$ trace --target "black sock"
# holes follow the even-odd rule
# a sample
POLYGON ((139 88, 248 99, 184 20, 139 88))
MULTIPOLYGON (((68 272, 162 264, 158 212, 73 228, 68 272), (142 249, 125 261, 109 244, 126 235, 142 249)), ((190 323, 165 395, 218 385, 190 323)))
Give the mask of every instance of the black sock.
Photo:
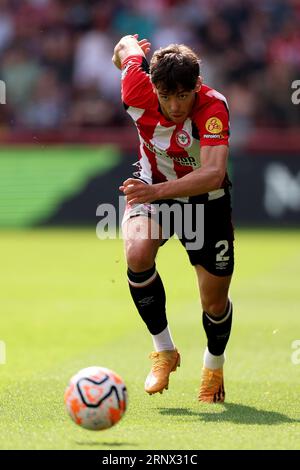
POLYGON ((232 322, 232 304, 230 300, 228 300, 227 307, 225 313, 219 318, 210 316, 207 312, 203 312, 203 326, 205 330, 207 337, 208 342, 207 345, 209 352, 214 355, 218 356, 223 354, 230 335, 232 322))
POLYGON ((148 329, 152 335, 160 334, 167 326, 166 310, 165 307, 166 300, 164 287, 160 277, 156 270, 155 264, 152 268, 144 272, 136 273, 128 268, 127 275, 128 273, 129 286, 132 298, 141 317, 146 324, 148 329))

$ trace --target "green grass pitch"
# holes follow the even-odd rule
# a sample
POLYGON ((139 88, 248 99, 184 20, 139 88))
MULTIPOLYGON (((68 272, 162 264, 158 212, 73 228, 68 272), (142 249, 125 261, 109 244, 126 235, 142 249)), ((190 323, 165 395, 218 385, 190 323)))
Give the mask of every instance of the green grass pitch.
POLYGON ((104 449, 108 450, 143 449, 300 449, 300 364, 292 363, 292 342, 300 338, 299 306, 300 302, 300 268, 299 231, 236 231, 236 270, 231 291, 234 308, 234 324, 225 367, 226 404, 209 406, 196 402, 205 340, 195 275, 178 240, 171 240, 158 254, 158 267, 166 288, 169 321, 174 339, 182 355, 182 366, 171 376, 169 390, 162 395, 146 396, 142 385, 151 365, 148 356, 152 349, 152 343, 132 304, 127 288, 121 240, 97 240, 94 230, 45 230, 1 232, 0 297, 0 339, 6 343, 7 363, 0 366, 0 449, 104 449), (114 369, 125 379, 129 395, 128 411, 121 422, 109 430, 96 432, 81 429, 70 420, 64 409, 63 394, 70 377, 80 369, 92 365, 99 365, 114 369))

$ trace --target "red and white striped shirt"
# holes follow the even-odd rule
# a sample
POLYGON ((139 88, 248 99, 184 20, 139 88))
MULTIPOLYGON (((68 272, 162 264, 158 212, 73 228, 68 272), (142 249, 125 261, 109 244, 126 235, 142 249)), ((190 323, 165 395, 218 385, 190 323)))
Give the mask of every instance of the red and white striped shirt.
MULTIPOLYGON (((182 123, 177 124, 167 119, 161 112, 157 96, 154 92, 150 79, 148 64, 143 56, 138 55, 127 57, 122 64, 122 99, 125 107, 137 127, 140 143, 139 154, 140 178, 146 182, 152 184, 180 178, 200 167, 200 146, 228 145, 229 131, 229 118, 227 102, 224 96, 206 85, 202 85, 200 90, 196 95, 196 100, 189 117, 182 123)), ((222 189, 211 191, 208 198, 213 199, 222 196, 228 180, 226 175, 222 189)))

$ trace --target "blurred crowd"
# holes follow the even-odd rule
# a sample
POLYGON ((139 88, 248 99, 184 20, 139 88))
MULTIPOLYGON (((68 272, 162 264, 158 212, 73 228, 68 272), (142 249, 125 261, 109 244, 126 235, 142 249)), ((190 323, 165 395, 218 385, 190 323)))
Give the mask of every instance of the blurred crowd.
POLYGON ((296 126, 300 123, 299 107, 291 103, 292 81, 300 78, 300 0, 95 0, 0 0, 0 79, 5 82, 7 90, 7 105, 0 105, 0 129, 53 130, 65 128, 95 128, 117 125, 128 125, 128 120, 120 102, 120 73, 111 62, 114 45, 122 35, 136 33, 151 40, 153 50, 171 43, 187 43, 201 56, 201 71, 205 82, 227 96, 231 111, 231 117, 239 134, 243 135, 254 127, 285 127, 296 126))

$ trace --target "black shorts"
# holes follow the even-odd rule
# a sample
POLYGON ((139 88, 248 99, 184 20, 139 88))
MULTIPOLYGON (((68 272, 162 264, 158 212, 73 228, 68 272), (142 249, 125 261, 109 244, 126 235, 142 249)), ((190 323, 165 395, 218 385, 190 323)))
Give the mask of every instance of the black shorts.
POLYGON ((188 204, 174 200, 164 200, 156 201, 151 204, 141 204, 130 209, 126 215, 126 219, 140 215, 146 215, 156 220, 162 228, 163 232, 163 237, 162 246, 175 233, 186 250, 192 265, 201 265, 209 272, 217 276, 227 276, 233 274, 234 264, 234 232, 231 217, 231 203, 230 194, 226 193, 225 195, 217 199, 204 202, 201 196, 190 197, 188 204))

